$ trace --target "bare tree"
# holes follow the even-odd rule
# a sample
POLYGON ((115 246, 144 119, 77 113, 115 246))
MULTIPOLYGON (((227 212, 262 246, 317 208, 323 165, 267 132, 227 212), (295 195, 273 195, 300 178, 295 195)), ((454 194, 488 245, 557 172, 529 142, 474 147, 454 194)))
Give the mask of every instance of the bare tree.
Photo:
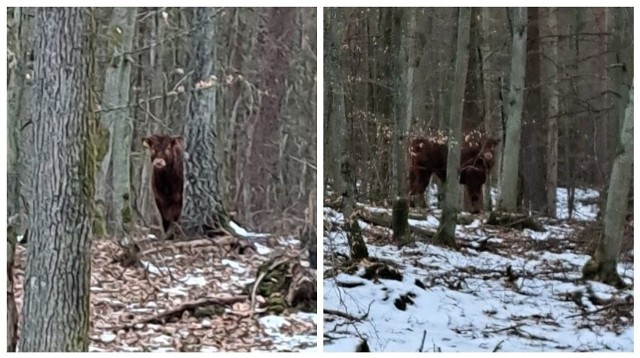
POLYGON ((190 235, 228 225, 228 217, 224 207, 221 195, 219 171, 220 166, 219 159, 214 153, 219 146, 216 124, 215 88, 216 80, 214 75, 215 44, 214 37, 215 19, 215 8, 193 8, 192 20, 198 25, 191 35, 193 52, 191 58, 193 72, 189 81, 189 89, 185 131, 186 135, 186 165, 184 207, 181 217, 182 226, 186 234, 190 235))
POLYGON ((499 195, 497 206, 499 211, 515 212, 517 208, 518 188, 518 176, 522 114, 525 77, 526 59, 527 21, 527 8, 512 8, 511 12, 512 50, 509 94, 504 105, 504 111, 506 118, 506 131, 503 155, 499 195))
POLYGON ((459 208, 459 178, 458 167, 460 160, 462 120, 463 104, 469 54, 469 50, 471 19, 471 8, 460 8, 459 10, 456 62, 453 85, 451 95, 451 104, 448 136, 447 179, 445 185, 445 195, 440 223, 433 241, 448 246, 455 246, 455 230, 459 208))
POLYGON ((583 268, 584 279, 594 279, 602 282, 620 287, 624 284, 617 271, 618 256, 623 235, 629 195, 632 180, 633 156, 633 85, 629 91, 629 98, 624 117, 621 121, 623 126, 620 136, 620 146, 614 161, 609 185, 609 189, 604 217, 604 224, 598 245, 592 259, 587 262, 583 268))
POLYGON ((548 81, 543 92, 543 101, 546 105, 545 119, 546 145, 546 186, 545 190, 546 194, 546 214, 551 217, 556 217, 556 196, 558 181, 558 129, 559 97, 557 77, 558 75, 557 67, 558 61, 558 43, 557 38, 552 37, 557 31, 557 9, 551 8, 546 8, 541 17, 544 20, 540 22, 540 35, 549 38, 542 46, 544 56, 541 65, 541 79, 548 81))
POLYGON ((392 34, 392 41, 395 50, 390 52, 394 66, 394 90, 392 149, 392 173, 393 215, 392 228, 395 242, 399 244, 407 244, 410 240, 410 234, 408 222, 408 214, 409 210, 407 180, 407 149, 409 124, 412 115, 413 101, 412 90, 414 77, 416 52, 415 42, 412 37, 416 31, 415 12, 402 8, 396 8, 389 11, 393 11, 392 34))
POLYGON ((327 115, 330 119, 330 146, 337 173, 334 173, 334 188, 341 197, 341 209, 344 217, 345 229, 350 248, 351 260, 360 260, 368 257, 368 251, 362 236, 357 217, 354 213, 355 203, 355 192, 352 184, 354 179, 354 163, 347 142, 349 128, 346 121, 344 97, 344 89, 342 81, 342 71, 339 52, 344 34, 343 29, 340 25, 342 16, 335 8, 327 11, 328 24, 326 34, 327 67, 325 67, 331 102, 330 111, 327 115))
POLYGON ((35 72, 35 95, 31 102, 35 109, 33 119, 34 152, 38 154, 34 161, 34 174, 30 180, 35 193, 30 201, 30 239, 25 276, 22 335, 19 344, 19 351, 87 351, 88 345, 90 283, 91 211, 94 192, 95 155, 90 133, 95 124, 91 80, 93 73, 93 39, 91 15, 86 8, 38 8, 36 13, 35 72))

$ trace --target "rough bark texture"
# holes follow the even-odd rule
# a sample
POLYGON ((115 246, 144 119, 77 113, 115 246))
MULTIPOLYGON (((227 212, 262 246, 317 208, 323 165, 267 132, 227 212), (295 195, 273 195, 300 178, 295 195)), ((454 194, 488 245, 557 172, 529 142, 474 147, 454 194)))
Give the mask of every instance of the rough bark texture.
POLYGON ((248 218, 250 226, 257 225, 273 208, 273 203, 269 201, 273 198, 275 189, 271 184, 276 182, 276 165, 279 159, 278 132, 280 121, 282 100, 285 94, 286 84, 285 80, 290 60, 290 43, 292 39, 292 26, 288 26, 294 21, 295 9, 291 8, 269 8, 266 12, 266 26, 259 36, 259 42, 255 55, 261 57, 258 73, 259 81, 258 87, 263 92, 259 112, 252 117, 253 125, 253 131, 249 134, 252 139, 249 160, 250 164, 243 194, 244 209, 253 212, 253 216, 248 218))
POLYGON ((339 26, 341 17, 336 10, 327 10, 327 16, 329 20, 326 33, 327 45, 327 64, 325 68, 326 78, 330 84, 331 106, 328 114, 331 119, 330 132, 333 156, 333 161, 337 167, 338 172, 334 179, 335 190, 341 197, 341 210, 345 219, 345 229, 350 248, 350 252, 352 260, 360 260, 368 257, 368 251, 360 230, 357 216, 354 216, 355 198, 355 193, 352 185, 354 173, 354 168, 346 142, 348 137, 349 128, 346 121, 344 92, 339 51, 344 35, 343 28, 339 26))
POLYGON ((220 141, 217 134, 215 110, 215 82, 211 77, 214 72, 215 46, 214 35, 215 23, 214 19, 215 9, 211 8, 193 8, 193 22, 200 24, 191 35, 193 51, 191 58, 193 71, 189 87, 185 132, 186 140, 186 145, 184 206, 181 218, 182 226, 187 235, 192 235, 220 227, 227 227, 228 219, 221 196, 218 157, 214 154, 220 141))
POLYGON ((134 36, 135 20, 137 9, 133 7, 127 8, 114 8, 109 27, 109 45, 111 62, 106 71, 104 87, 102 98, 102 123, 104 127, 109 129, 109 155, 105 156, 101 166, 101 176, 98 188, 100 199, 111 208, 108 217, 111 224, 107 226, 114 234, 121 236, 124 232, 124 224, 131 222, 130 183, 130 153, 132 133, 132 118, 127 104, 129 103, 130 77, 132 65, 130 55, 134 36))
POLYGON ((448 175, 445 184, 445 196, 439 228, 434 238, 435 243, 450 246, 455 246, 455 230, 459 208, 459 174, 458 169, 461 153, 461 145, 460 141, 462 128, 462 118, 464 94, 469 54, 471 8, 460 8, 459 13, 457 42, 456 63, 451 93, 451 104, 448 137, 447 171, 448 175))
POLYGON ((15 251, 17 244, 16 228, 14 226, 10 221, 7 232, 7 352, 15 352, 17 347, 18 337, 18 322, 19 318, 15 301, 14 292, 13 268, 15 259, 15 251))
POLYGON ((541 60, 539 30, 539 9, 534 7, 528 10, 527 29, 527 47, 526 58, 524 107, 522 125, 522 132, 526 134, 521 137, 520 160, 519 162, 523 180, 523 209, 538 212, 546 212, 546 203, 545 178, 546 168, 545 159, 546 153, 545 149, 544 122, 545 116, 540 83, 541 75, 541 60))
POLYGON ((8 57, 8 82, 7 91, 8 116, 7 120, 8 124, 8 143, 7 204, 7 215, 11 216, 20 212, 20 162, 21 158, 20 145, 20 131, 23 108, 23 96, 25 92, 26 83, 25 79, 26 71, 26 53, 23 45, 26 25, 23 20, 25 17, 21 8, 14 8, 13 19, 7 19, 12 22, 13 32, 12 46, 14 50, 8 57))
POLYGON ((622 286, 623 283, 617 272, 617 264, 620 247, 624 232, 624 227, 629 199, 629 193, 632 181, 633 155, 633 86, 629 92, 629 100, 623 121, 623 127, 620 137, 620 146, 613 165, 609 186, 609 190, 604 217, 604 225, 598 246, 592 260, 586 263, 583 269, 584 279, 595 279, 611 285, 622 286))
POLYGON ((402 8, 396 8, 389 11, 393 11, 392 43, 395 44, 394 50, 390 52, 394 66, 394 90, 392 150, 392 190, 394 194, 393 201, 393 233, 394 241, 399 244, 406 244, 410 239, 410 234, 408 222, 408 197, 407 166, 408 130, 413 107, 412 98, 412 88, 415 65, 415 54, 416 50, 413 38, 415 31, 415 14, 409 14, 409 10, 402 8))
POLYGON ((94 192, 95 153, 89 135, 94 123, 90 83, 93 70, 93 51, 90 30, 91 19, 88 10, 79 8, 39 8, 36 15, 35 72, 35 93, 31 104, 36 108, 33 119, 34 133, 34 151, 39 154, 34 160, 34 175, 30 180, 35 193, 30 203, 30 239, 25 276, 22 335, 19 344, 19 351, 86 351, 88 347, 90 280, 90 255, 91 239, 90 210, 94 192))
POLYGON ((497 206, 498 210, 510 212, 515 212, 517 208, 520 143, 524 88, 525 80, 527 26, 527 8, 515 8, 509 10, 513 13, 511 17, 512 29, 512 50, 509 93, 504 105, 506 118, 506 130, 499 195, 497 206))
MULTIPOLYGON (((543 101, 546 105, 545 122, 546 142, 546 173, 545 177, 546 183, 545 191, 546 207, 546 215, 552 217, 556 217, 556 196, 558 181, 558 125, 559 103, 558 84, 557 79, 558 73, 557 69, 558 57, 558 43, 557 39, 553 38, 543 45, 543 55, 541 66, 541 78, 548 82, 543 88, 543 101)), ((540 36, 551 36, 557 33, 558 29, 557 22, 557 9, 549 8, 544 10, 542 18, 546 19, 540 23, 540 36)))

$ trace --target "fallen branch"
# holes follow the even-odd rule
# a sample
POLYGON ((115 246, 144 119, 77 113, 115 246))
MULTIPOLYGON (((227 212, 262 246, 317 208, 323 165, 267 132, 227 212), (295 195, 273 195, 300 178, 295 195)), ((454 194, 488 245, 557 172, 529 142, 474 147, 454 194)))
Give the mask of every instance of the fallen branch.
POLYGON ((366 314, 361 318, 351 315, 347 313, 335 310, 325 308, 323 311, 324 314, 328 314, 333 315, 350 320, 351 321, 355 321, 359 322, 366 318, 366 314))
POLYGON ((140 324, 165 324, 170 318, 180 318, 185 311, 193 311, 194 309, 204 307, 216 305, 228 305, 245 301, 249 298, 245 295, 238 296, 205 298, 183 304, 177 307, 155 315, 150 317, 146 317, 134 322, 121 326, 112 327, 113 330, 117 332, 118 330, 123 329, 127 330, 135 327, 140 324))

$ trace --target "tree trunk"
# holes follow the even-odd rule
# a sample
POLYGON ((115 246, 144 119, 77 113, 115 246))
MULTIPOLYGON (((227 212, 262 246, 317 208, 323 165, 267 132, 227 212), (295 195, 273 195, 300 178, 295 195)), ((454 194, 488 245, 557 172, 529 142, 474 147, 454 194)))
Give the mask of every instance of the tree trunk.
POLYGON ((624 232, 624 228, 632 176, 633 160, 633 87, 629 91, 629 99, 623 120, 623 127, 620 137, 620 145, 613 166, 609 186, 609 190, 604 217, 604 223, 602 233, 593 259, 586 263, 583 269, 584 278, 596 280, 619 287, 625 285, 617 272, 617 264, 620 247, 624 232))
POLYGON ((501 174, 499 197, 497 207, 499 211, 515 212, 517 208, 518 186, 518 175, 521 132, 521 125, 524 89, 526 61, 527 17, 527 8, 510 8, 512 19, 512 48, 510 82, 508 97, 504 105, 507 124, 501 174))
POLYGON ((191 33, 191 40, 193 49, 190 66, 193 70, 188 86, 188 94, 185 130, 186 154, 184 204, 181 220, 181 225, 185 233, 190 236, 207 232, 206 231, 228 226, 228 216, 222 203, 219 172, 220 164, 214 151, 219 147, 220 139, 217 134, 217 125, 215 96, 216 92, 216 82, 212 77, 214 73, 215 47, 214 22, 215 8, 193 8, 193 21, 200 25, 191 33))
POLYGON ((132 131, 132 120, 128 106, 129 100, 130 78, 132 63, 130 56, 134 36, 135 20, 137 8, 133 7, 114 8, 109 27, 110 34, 109 49, 111 53, 111 62, 106 71, 104 87, 102 98, 102 122, 110 133, 109 139, 110 155, 103 158, 101 175, 112 175, 111 180, 103 179, 101 183, 112 183, 114 190, 106 191, 100 189, 103 193, 102 199, 108 207, 113 207, 113 212, 109 216, 113 223, 110 227, 117 236, 122 236, 125 230, 124 225, 131 222, 130 159, 132 131), (111 194, 110 199, 107 194, 111 194), (111 166, 112 170, 107 169, 111 166))
POLYGON ((440 244, 455 247, 455 230, 459 208, 459 168, 460 159, 462 118, 464 93, 469 55, 470 27, 471 23, 471 8, 460 8, 459 13, 456 57, 454 79, 452 85, 450 114, 448 135, 447 178, 445 185, 445 195, 440 223, 434 241, 440 244))
MULTIPOLYGON (((483 7, 480 11, 481 18, 479 21, 482 29, 481 52, 482 75, 484 88, 484 125, 487 135, 493 138, 499 139, 503 139, 502 112, 500 100, 500 67, 495 53, 493 49, 496 43, 495 37, 498 32, 497 26, 498 22, 496 9, 483 7)), ((495 160, 490 179, 485 185, 485 191, 483 196, 485 201, 484 205, 487 212, 492 211, 491 194, 491 186, 499 186, 498 180, 500 176, 501 166, 501 160, 495 160)), ((498 159, 502 157, 502 150, 504 142, 500 141, 494 148, 494 157, 498 159)))
POLYGON ((91 16, 85 8, 38 8, 36 17, 35 70, 35 95, 32 99, 32 105, 35 109, 33 120, 35 145, 34 175, 30 180, 35 193, 30 203, 30 239, 25 276, 22 335, 19 344, 19 351, 87 351, 90 307, 91 229, 90 221, 94 190, 95 153, 90 134, 95 125, 91 81, 93 74, 93 34, 91 16))
POLYGON ((263 220, 274 210, 271 200, 273 199, 273 186, 276 181, 276 167, 279 157, 277 141, 280 126, 281 106, 285 93, 287 72, 289 68, 290 54, 290 44, 292 39, 295 8, 268 8, 265 15, 265 27, 258 36, 259 42, 254 55, 260 58, 258 66, 258 88, 265 93, 260 98, 261 103, 259 111, 250 119, 253 123, 250 132, 251 143, 247 181, 244 185, 244 209, 252 214, 248 219, 250 226, 258 228, 266 224, 263 220))
POLYGON ((543 103, 546 103, 545 123, 546 141, 546 185, 545 189, 546 207, 546 214, 551 217, 556 218, 556 194, 558 182, 558 123, 559 107, 558 76, 557 66, 558 60, 558 43, 555 37, 551 37, 558 34, 557 17, 557 9, 553 8, 547 8, 541 18, 544 19, 540 24, 540 32, 541 36, 552 38, 543 47, 543 51, 544 57, 541 64, 541 78, 545 79, 550 82, 545 86, 544 97, 543 103))
POLYGON ((20 149, 21 129, 23 118, 23 101, 25 90, 27 84, 25 80, 27 58, 24 44, 25 40, 27 24, 23 21, 25 18, 22 8, 17 7, 13 9, 13 47, 13 58, 8 58, 8 80, 7 93, 8 115, 7 119, 8 125, 8 145, 7 192, 7 216, 11 216, 20 212, 21 207, 20 202, 20 182, 21 174, 20 168, 21 154, 20 149))
POLYGON ((522 173, 523 189, 523 209, 541 212, 546 212, 546 196, 545 173, 546 173, 544 123, 544 110, 540 82, 540 65, 541 61, 539 27, 539 8, 533 7, 528 10, 527 31, 525 82, 524 107, 522 125, 522 131, 527 134, 521 137, 520 158, 524 159, 519 161, 520 169, 519 173, 522 173))
POLYGON ((352 185, 354 165, 349 148, 346 144, 349 128, 347 124, 345 110, 344 90, 342 78, 342 70, 340 58, 340 51, 345 29, 340 25, 341 21, 340 10, 331 9, 326 12, 328 20, 326 32, 327 36, 325 49, 327 49, 327 65, 325 69, 330 89, 331 103, 330 109, 331 127, 330 137, 333 147, 333 161, 338 163, 339 172, 334 178, 334 186, 337 193, 342 197, 341 208, 344 218, 346 231, 352 260, 360 260, 368 257, 368 251, 362 236, 357 217, 353 215, 355 206, 354 190, 352 185))
POLYGON ((408 214, 409 208, 407 194, 407 172, 407 142, 409 125, 412 114, 413 102, 412 89, 416 57, 416 50, 414 37, 415 31, 415 13, 410 14, 408 9, 400 8, 394 8, 393 13, 392 42, 395 48, 390 53, 394 62, 394 93, 392 145, 392 190, 394 194, 393 201, 393 237, 395 242, 400 245, 407 244, 410 240, 410 233, 408 223, 408 214))

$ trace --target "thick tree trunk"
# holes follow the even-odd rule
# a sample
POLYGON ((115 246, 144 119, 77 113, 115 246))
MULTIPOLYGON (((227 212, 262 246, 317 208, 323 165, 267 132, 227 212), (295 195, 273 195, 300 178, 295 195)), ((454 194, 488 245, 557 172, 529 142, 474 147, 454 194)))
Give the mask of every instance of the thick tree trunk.
POLYGON ((265 27, 259 36, 259 43, 255 55, 261 58, 258 65, 259 89, 265 92, 260 99, 261 103, 259 111, 250 120, 254 123, 250 135, 251 140, 250 149, 250 164, 243 194, 244 210, 253 214, 247 219, 252 227, 259 227, 266 224, 263 220, 275 209, 272 203, 274 190, 273 185, 277 179, 276 166, 279 156, 277 141, 280 125, 281 105, 285 95, 287 72, 289 68, 290 56, 290 44, 292 40, 294 18, 296 9, 290 8, 268 8, 265 15, 265 27))
POLYGON ((35 110, 33 120, 35 144, 34 175, 30 180, 35 193, 30 203, 30 239, 25 276, 22 335, 19 344, 19 351, 87 351, 88 343, 90 288, 91 209, 94 192, 95 153, 89 133, 96 124, 93 117, 91 81, 93 74, 93 32, 89 10, 80 8, 39 8, 36 15, 35 72, 35 96, 31 99, 35 110))
POLYGON ((545 85, 544 98, 543 102, 546 103, 545 123, 546 141, 546 185, 545 189, 546 209, 546 214, 551 217, 556 217, 556 196, 558 181, 558 120, 559 110, 558 73, 557 69, 558 57, 558 42, 553 36, 557 34, 558 30, 557 21, 557 9, 553 8, 547 8, 541 18, 544 19, 540 24, 540 32, 541 36, 552 38, 543 47, 543 51, 544 57, 541 64, 541 78, 550 82, 545 85))
POLYGON ((620 137, 620 145, 614 162, 610 179, 607 201, 604 217, 604 225, 598 246, 592 260, 586 263, 583 269, 584 278, 596 280, 619 287, 624 284, 617 272, 617 264, 620 247, 623 236, 631 183, 633 163, 633 86, 629 92, 629 100, 623 120, 623 127, 620 137))
POLYGON ((412 87, 415 67, 416 51, 414 36, 415 30, 415 14, 410 14, 408 9, 400 8, 393 9, 392 40, 395 45, 394 50, 390 52, 394 63, 394 93, 392 145, 392 173, 393 211, 393 233, 394 241, 400 245, 407 244, 410 240, 410 233, 408 223, 408 213, 409 209, 407 185, 408 172, 407 168, 407 142, 409 126, 413 105, 412 87))
POLYGON ((445 196, 439 228, 434 238, 435 243, 450 246, 455 246, 455 230, 459 208, 459 177, 458 168, 460 160, 462 118, 464 93, 469 55, 471 8, 460 8, 459 12, 456 60, 454 79, 452 86, 450 115, 448 136, 447 177, 445 184, 445 196))
POLYGON ((193 20, 200 25, 191 33, 192 48, 191 65, 193 72, 189 83, 185 129, 186 154, 184 204, 181 220, 181 225, 185 233, 189 236, 199 234, 222 227, 228 226, 228 216, 223 205, 223 201, 221 197, 219 163, 215 151, 219 147, 220 139, 217 134, 216 104, 215 99, 217 82, 213 79, 215 54, 215 8, 193 8, 193 20))
POLYGON ((540 84, 541 62, 539 27, 539 9, 534 7, 528 10, 527 29, 527 53, 526 58, 524 107, 522 125, 522 132, 526 134, 521 137, 520 157, 527 159, 519 161, 520 167, 520 173, 527 173, 522 175, 523 185, 523 209, 536 212, 546 212, 546 192, 545 188, 546 158, 544 128, 544 109, 540 84))
POLYGON ((503 156, 499 196, 497 207, 499 211, 515 212, 517 208, 518 188, 518 175, 521 132, 521 125, 525 77, 526 60, 527 18, 527 8, 516 8, 508 10, 512 13, 512 50, 509 94, 504 105, 507 124, 503 156))
POLYGON ((128 106, 129 100, 130 78, 132 63, 130 56, 134 36, 135 20, 137 10, 134 6, 126 8, 114 8, 109 26, 110 40, 108 45, 111 52, 111 61, 106 71, 104 87, 102 98, 102 123, 109 131, 110 156, 105 156, 102 163, 101 177, 100 184, 101 198, 105 203, 107 207, 112 207, 110 218, 113 224, 108 226, 116 236, 122 236, 125 230, 124 225, 131 222, 130 159, 132 131, 132 120, 128 106), (114 186, 112 190, 106 190, 106 183, 110 183, 114 186), (112 176, 109 181, 108 175, 112 176))

